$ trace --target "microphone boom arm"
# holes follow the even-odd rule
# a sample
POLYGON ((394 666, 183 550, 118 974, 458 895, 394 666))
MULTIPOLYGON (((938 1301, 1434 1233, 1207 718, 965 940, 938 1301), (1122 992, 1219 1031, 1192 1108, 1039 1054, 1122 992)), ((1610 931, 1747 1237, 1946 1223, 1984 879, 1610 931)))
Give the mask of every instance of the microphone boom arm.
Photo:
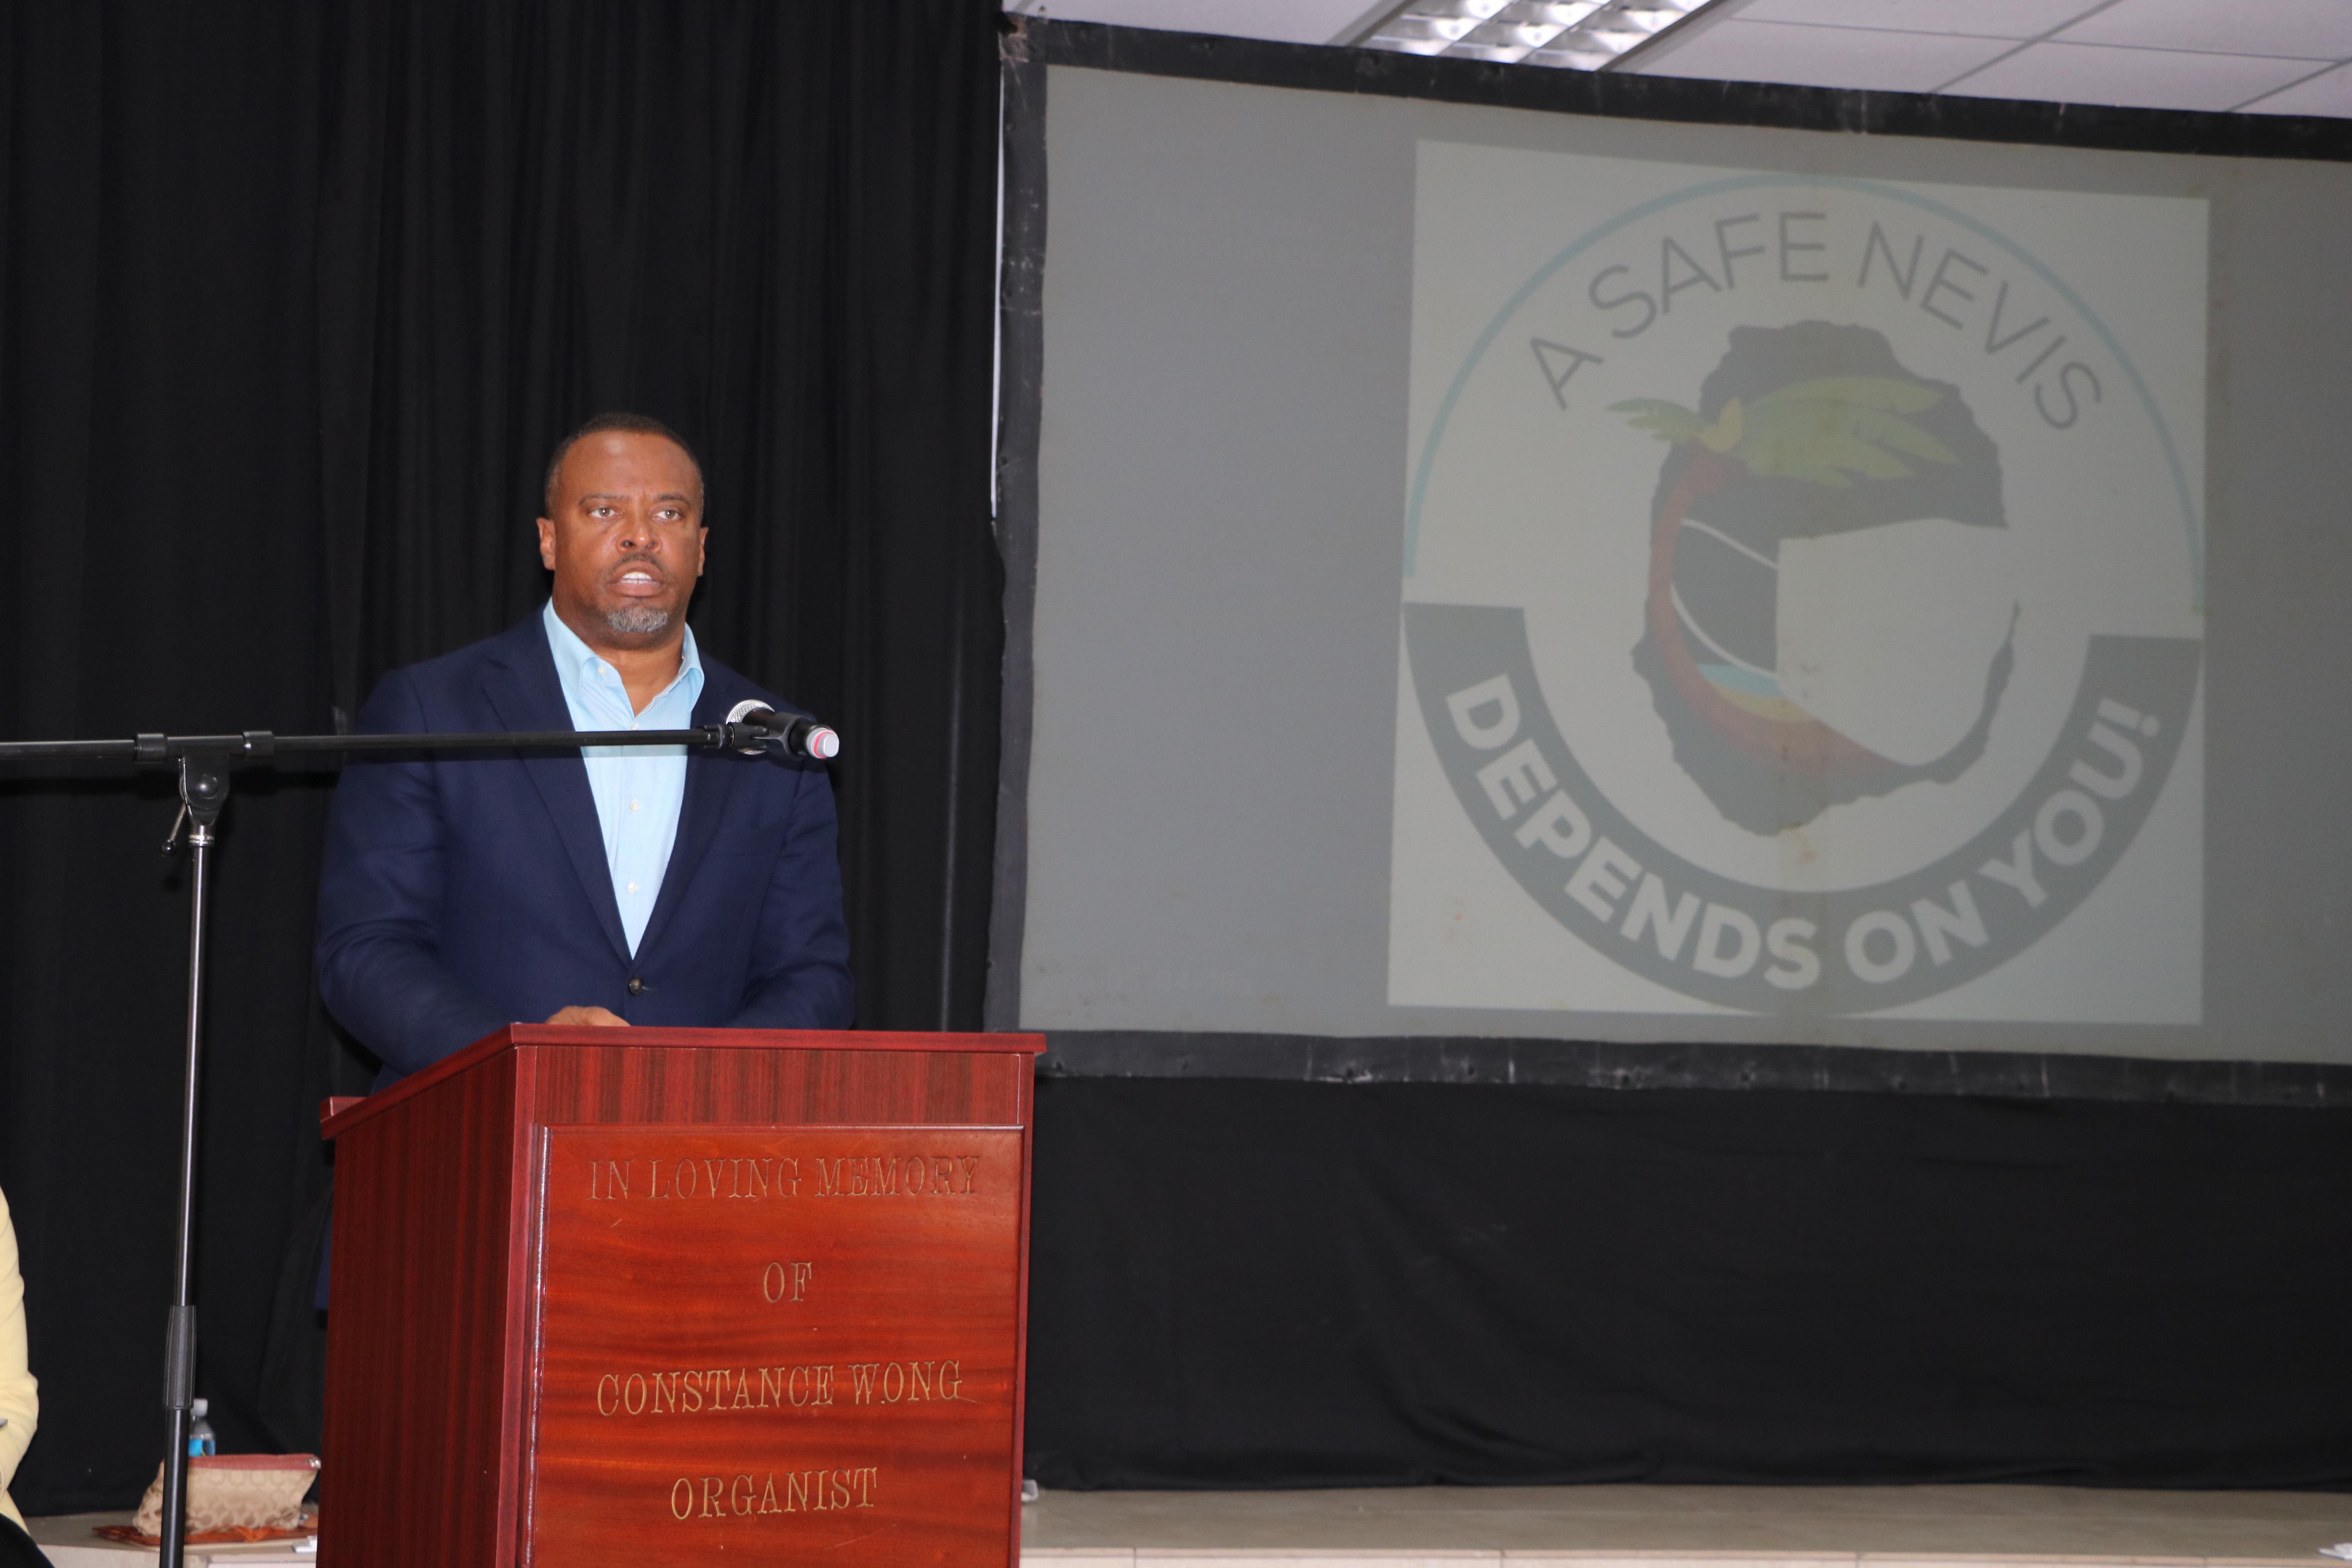
POLYGON ((226 734, 170 736, 145 732, 128 739, 64 741, 0 742, 0 762, 121 761, 143 767, 173 766, 188 756, 220 758, 231 763, 263 762, 288 755, 368 755, 429 752, 535 751, 677 746, 710 751, 762 751, 780 739, 778 728, 805 728, 811 736, 835 732, 804 715, 772 715, 774 723, 732 719, 726 722, 670 731, 463 732, 279 736, 265 730, 226 734))

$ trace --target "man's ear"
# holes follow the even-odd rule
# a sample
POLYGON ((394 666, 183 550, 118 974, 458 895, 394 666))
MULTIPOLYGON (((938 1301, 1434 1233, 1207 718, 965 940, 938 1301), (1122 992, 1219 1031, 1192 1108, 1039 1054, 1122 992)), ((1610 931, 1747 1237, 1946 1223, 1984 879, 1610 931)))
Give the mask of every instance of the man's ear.
POLYGON ((709 530, 706 526, 698 531, 698 561, 697 574, 698 578, 704 574, 707 569, 707 542, 709 530))
POLYGON ((541 516, 536 520, 541 560, 544 567, 551 572, 554 568, 554 526, 551 519, 541 516))

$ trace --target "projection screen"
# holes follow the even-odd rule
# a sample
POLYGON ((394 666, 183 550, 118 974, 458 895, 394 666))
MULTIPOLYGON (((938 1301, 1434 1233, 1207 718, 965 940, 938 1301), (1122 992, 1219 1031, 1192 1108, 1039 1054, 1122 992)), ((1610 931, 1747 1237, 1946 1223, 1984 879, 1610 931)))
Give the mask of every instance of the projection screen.
POLYGON ((1016 934, 992 985, 993 1021, 1050 1030, 1741 1043, 2352 1063, 2344 940, 2352 848, 2336 805, 2352 743, 2339 684, 2352 663, 2352 539, 2333 414, 2352 350, 2352 180, 2344 165, 1605 119, 1058 67, 1046 71, 1045 204, 1026 769, 1016 934))

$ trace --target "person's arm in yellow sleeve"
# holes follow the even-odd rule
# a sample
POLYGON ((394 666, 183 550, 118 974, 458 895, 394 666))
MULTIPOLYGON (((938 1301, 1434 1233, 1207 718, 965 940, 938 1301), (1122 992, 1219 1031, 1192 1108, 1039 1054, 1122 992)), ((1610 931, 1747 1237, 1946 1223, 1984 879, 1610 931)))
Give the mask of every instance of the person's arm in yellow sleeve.
POLYGON ((6 1490, 34 1435, 38 1407, 37 1384, 28 1368, 27 1344, 17 1249, 5 1194, 0 1193, 0 1415, 7 1421, 0 1429, 0 1512, 21 1525, 23 1519, 6 1490))

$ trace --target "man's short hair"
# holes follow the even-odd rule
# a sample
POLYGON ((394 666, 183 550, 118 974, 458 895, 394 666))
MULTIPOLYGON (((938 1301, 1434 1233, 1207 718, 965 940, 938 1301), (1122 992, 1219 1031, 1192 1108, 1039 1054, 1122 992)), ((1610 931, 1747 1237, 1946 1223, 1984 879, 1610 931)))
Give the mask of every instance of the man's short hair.
POLYGON ((651 416, 627 412, 608 412, 593 416, 563 438, 554 448, 546 470, 542 498, 544 516, 554 517, 557 488, 561 468, 571 449, 583 439, 594 435, 615 432, 649 436, 666 439, 679 447, 696 470, 698 488, 704 491, 704 503, 707 508, 707 488, 698 457, 682 437, 666 424, 651 416))

